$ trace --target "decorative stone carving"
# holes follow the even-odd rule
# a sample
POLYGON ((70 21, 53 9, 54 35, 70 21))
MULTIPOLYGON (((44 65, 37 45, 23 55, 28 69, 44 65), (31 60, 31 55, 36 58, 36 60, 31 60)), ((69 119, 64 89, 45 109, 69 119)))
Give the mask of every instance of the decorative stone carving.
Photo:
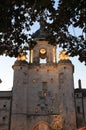
POLYGON ((23 61, 27 59, 26 54, 25 52, 22 52, 18 55, 17 60, 19 61, 23 61))
POLYGON ((55 116, 52 122, 51 126, 52 130, 62 130, 62 116, 60 115, 56 116, 55 116))
POLYGON ((65 50, 63 50, 59 55, 60 60, 69 60, 69 56, 67 55, 65 50))

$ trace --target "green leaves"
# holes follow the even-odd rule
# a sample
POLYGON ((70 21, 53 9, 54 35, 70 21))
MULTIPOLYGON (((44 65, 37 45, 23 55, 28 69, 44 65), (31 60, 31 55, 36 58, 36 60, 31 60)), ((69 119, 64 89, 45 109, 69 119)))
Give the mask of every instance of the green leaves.
POLYGON ((80 60, 80 61, 84 61, 86 62, 85 58, 84 58, 86 54, 86 41, 85 37, 86 29, 86 11, 85 6, 86 2, 83 0, 58 0, 58 4, 59 5, 55 4, 55 0, 9 0, 5 0, 5 2, 2 0, 0 0, 0 54, 5 54, 10 56, 14 56, 16 57, 21 49, 23 49, 29 47, 29 49, 33 48, 36 43, 33 43, 33 41, 30 34, 30 30, 31 26, 33 26, 35 22, 39 22, 39 23, 43 22, 43 26, 45 26, 45 30, 52 36, 48 37, 49 43, 55 45, 57 44, 62 47, 66 49, 71 56, 75 56, 78 55, 80 60), (72 24, 73 28, 77 28, 78 27, 82 29, 82 34, 84 35, 76 36, 73 34, 69 33, 69 28, 72 24))

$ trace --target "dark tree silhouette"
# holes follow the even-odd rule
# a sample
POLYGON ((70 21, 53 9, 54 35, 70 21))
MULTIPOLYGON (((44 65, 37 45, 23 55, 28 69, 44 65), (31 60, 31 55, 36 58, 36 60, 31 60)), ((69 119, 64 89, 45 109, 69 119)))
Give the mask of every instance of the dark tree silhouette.
POLYGON ((79 56, 79 60, 82 62, 84 61, 86 64, 86 11, 85 4, 86 4, 85 0, 58 0, 58 1, 58 4, 55 3, 57 0, 4 0, 0 0, 0 54, 5 54, 11 56, 17 56, 21 50, 31 49, 36 43, 30 34, 31 25, 32 27, 36 21, 37 23, 43 22, 43 26, 45 27, 45 31, 49 33, 52 36, 48 37, 48 39, 50 44, 56 45, 56 44, 63 48, 67 50, 67 53, 72 56, 79 56), (82 32, 81 34, 77 36, 71 33, 70 33, 69 29, 72 25, 73 29, 80 28, 82 32))

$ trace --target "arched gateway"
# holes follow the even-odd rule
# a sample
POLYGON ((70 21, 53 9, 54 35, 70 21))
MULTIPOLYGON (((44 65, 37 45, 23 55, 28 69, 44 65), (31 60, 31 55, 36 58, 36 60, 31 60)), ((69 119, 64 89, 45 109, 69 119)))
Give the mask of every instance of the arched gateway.
POLYGON ((51 129, 48 123, 43 121, 41 121, 37 123, 32 129, 33 130, 51 130, 51 129))

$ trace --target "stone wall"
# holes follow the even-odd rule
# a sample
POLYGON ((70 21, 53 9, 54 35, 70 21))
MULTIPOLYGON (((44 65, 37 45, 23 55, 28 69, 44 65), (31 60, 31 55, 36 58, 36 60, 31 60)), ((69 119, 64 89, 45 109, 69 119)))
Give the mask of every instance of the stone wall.
POLYGON ((10 125, 10 121, 11 107, 11 92, 2 92, 1 90, 0 95, 0 130, 9 130, 10 125))

